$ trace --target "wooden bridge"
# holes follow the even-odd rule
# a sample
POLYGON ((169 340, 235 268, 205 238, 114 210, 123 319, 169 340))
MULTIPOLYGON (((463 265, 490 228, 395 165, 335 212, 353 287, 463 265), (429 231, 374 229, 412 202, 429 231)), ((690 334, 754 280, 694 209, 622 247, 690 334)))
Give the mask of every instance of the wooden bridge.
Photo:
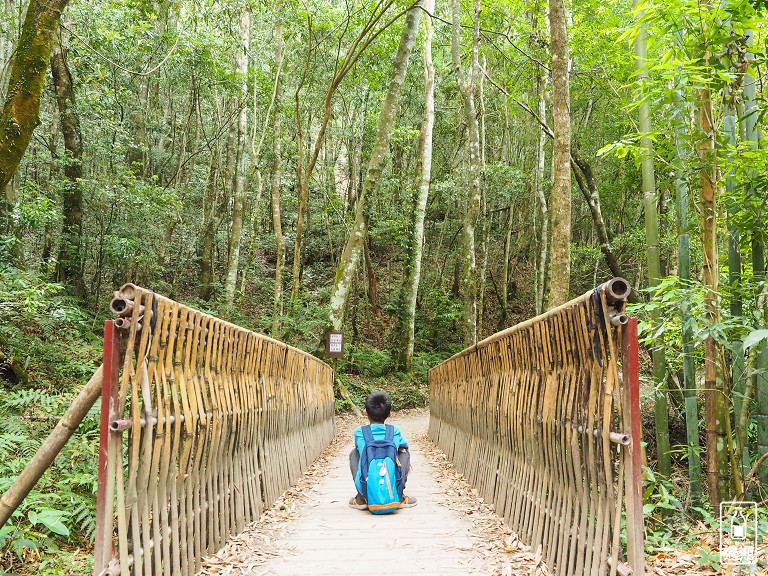
POLYGON ((644 567, 636 323, 622 312, 630 286, 618 278, 560 307, 499 333, 454 356, 430 372, 430 413, 403 423, 404 432, 413 436, 413 470, 406 491, 419 499, 417 506, 386 516, 374 516, 346 506, 354 492, 346 458, 352 445, 349 427, 335 440, 333 369, 315 357, 282 343, 229 324, 133 285, 124 286, 111 304, 118 319, 106 322, 95 574, 131 576, 212 574, 343 575, 385 570, 399 574, 479 574, 642 575, 644 567), (466 480, 487 504, 488 517, 497 515, 495 530, 478 533, 468 511, 456 512, 449 496, 466 480), (485 554, 488 537, 508 529, 512 530, 503 545, 506 564, 485 554), (265 518, 280 519, 276 533, 265 518))

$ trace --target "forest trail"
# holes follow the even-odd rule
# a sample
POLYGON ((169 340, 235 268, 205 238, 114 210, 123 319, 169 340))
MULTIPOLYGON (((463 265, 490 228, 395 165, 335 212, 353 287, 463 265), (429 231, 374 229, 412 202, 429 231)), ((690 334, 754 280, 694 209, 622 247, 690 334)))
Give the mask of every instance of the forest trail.
POLYGON ((476 494, 426 435, 429 419, 429 411, 419 410, 396 414, 388 421, 399 426, 411 445, 412 463, 405 494, 418 498, 418 505, 389 515, 377 516, 348 507, 348 501, 355 494, 348 463, 353 428, 365 421, 348 417, 337 419, 337 433, 334 442, 294 487, 255 523, 234 539, 214 556, 206 559, 199 575, 338 576, 387 572, 405 576, 418 575, 486 575, 547 574, 539 556, 530 552, 476 494))

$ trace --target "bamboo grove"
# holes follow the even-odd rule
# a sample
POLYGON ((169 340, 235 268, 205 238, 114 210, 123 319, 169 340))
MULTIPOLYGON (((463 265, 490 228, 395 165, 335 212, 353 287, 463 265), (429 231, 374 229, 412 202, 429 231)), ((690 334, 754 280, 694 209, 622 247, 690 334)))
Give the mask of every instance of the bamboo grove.
MULTIPOLYGON (((645 353, 648 462, 666 477, 685 475, 690 504, 748 496, 764 501, 768 482, 768 286, 765 281, 766 196, 764 3, 760 0, 703 3, 690 0, 470 1, 262 2, 257 0, 152 2, 4 0, 0 39, 3 103, 0 125, 0 259, 5 274, 30 274, 61 285, 75 301, 98 316, 107 309, 110 287, 132 281, 240 324, 315 352, 331 327, 348 334, 348 355, 336 366, 341 374, 400 374, 406 385, 424 380, 426 367, 524 318, 539 314, 615 275, 625 277, 634 288, 629 311, 639 316, 645 353)), ((23 384, 24 369, 11 361, 16 332, 0 329, 0 362, 23 384)))

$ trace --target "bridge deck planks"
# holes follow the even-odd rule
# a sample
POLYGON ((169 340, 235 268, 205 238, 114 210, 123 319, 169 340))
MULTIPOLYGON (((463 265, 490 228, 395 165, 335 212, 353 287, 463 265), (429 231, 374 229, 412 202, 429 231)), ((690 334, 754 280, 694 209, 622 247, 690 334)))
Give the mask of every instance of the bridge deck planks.
MULTIPOLYGON (((339 576, 386 572, 403 576, 435 574, 450 576, 492 574, 484 565, 484 558, 477 548, 470 521, 465 516, 440 504, 446 500, 439 487, 433 480, 433 466, 412 442, 412 469, 405 492, 418 498, 418 506, 380 517, 350 508, 347 504, 354 491, 348 464, 348 453, 352 446, 351 437, 349 443, 332 456, 328 473, 312 486, 310 500, 299 512, 299 517, 286 528, 274 546, 283 553, 260 566, 249 570, 247 574, 278 576, 339 576)), ((426 430, 427 419, 426 414, 414 421, 398 422, 396 418, 391 423, 402 424, 403 434, 410 440, 417 433, 426 430)), ((233 570, 232 575, 242 574, 233 570)))

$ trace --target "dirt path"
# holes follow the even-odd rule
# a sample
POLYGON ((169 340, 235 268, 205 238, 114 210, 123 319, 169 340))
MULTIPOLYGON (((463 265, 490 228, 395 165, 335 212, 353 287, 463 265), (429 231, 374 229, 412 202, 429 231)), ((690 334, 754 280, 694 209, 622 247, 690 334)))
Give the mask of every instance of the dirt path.
POLYGON ((418 498, 418 505, 386 516, 377 516, 347 507, 347 503, 355 492, 348 465, 354 427, 367 422, 347 417, 337 420, 338 434, 333 443, 294 488, 290 489, 272 509, 218 553, 205 562, 201 575, 284 575, 339 576, 358 574, 390 573, 406 576, 420 574, 501 576, 523 574, 546 574, 539 557, 520 544, 503 523, 482 501, 426 436, 428 411, 410 411, 394 415, 388 422, 398 425, 411 445, 412 467, 405 493, 418 498))

